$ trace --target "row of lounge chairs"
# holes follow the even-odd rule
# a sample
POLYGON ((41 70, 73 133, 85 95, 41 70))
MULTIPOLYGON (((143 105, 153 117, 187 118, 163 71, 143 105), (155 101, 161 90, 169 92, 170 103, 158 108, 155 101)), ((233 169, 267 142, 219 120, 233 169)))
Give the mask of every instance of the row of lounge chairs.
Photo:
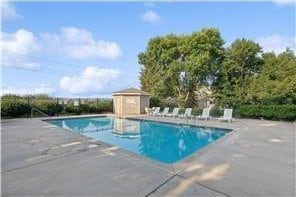
MULTIPOLYGON (((147 114, 150 115, 157 116, 170 117, 189 118, 194 118, 206 120, 211 120, 214 118, 209 115, 210 109, 208 108, 204 108, 201 115, 195 116, 196 115, 192 115, 192 108, 186 108, 184 114, 179 114, 179 108, 176 108, 176 106, 170 114, 169 111, 169 107, 165 107, 161 113, 160 111, 160 107, 155 107, 154 110, 147 114)), ((226 121, 230 122, 234 121, 234 118, 232 116, 232 109, 224 109, 224 115, 218 118, 218 120, 222 121, 226 121)))

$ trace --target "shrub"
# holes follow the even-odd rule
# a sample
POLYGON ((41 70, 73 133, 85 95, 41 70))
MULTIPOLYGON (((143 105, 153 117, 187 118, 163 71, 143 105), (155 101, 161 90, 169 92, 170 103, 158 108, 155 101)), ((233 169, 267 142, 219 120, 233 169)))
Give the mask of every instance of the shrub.
POLYGON ((108 101, 107 100, 105 101, 99 101, 98 104, 98 112, 112 112, 113 110, 113 104, 112 100, 108 101))
POLYGON ((1 116, 6 117, 19 117, 26 114, 30 112, 30 108, 27 104, 26 102, 14 99, 3 99, 2 97, 1 102, 1 116))
POLYGON ((89 112, 92 113, 98 113, 98 109, 94 106, 96 105, 89 104, 89 112))
POLYGON ((90 108, 88 104, 80 104, 78 107, 79 113, 84 113, 82 112, 86 113, 89 113, 89 110, 90 108))
POLYGON ((113 110, 113 104, 112 100, 100 100, 93 102, 90 104, 89 105, 89 112, 92 113, 97 113, 108 112, 112 112, 113 110))
POLYGON ((277 114, 276 116, 277 113, 279 113, 275 111, 277 107, 276 107, 273 105, 261 105, 261 106, 254 109, 255 113, 259 113, 261 117, 268 119, 276 119, 277 114))
POLYGON ((261 107, 258 105, 242 105, 234 109, 234 113, 236 117, 245 117, 260 118, 261 116, 261 110, 259 108, 261 107))
POLYGON ((162 105, 161 100, 157 97, 154 96, 150 98, 150 107, 161 107, 162 105))
POLYGON ((68 104, 67 104, 64 109, 65 112, 68 113, 73 113, 77 115, 81 114, 80 113, 80 111, 78 107, 73 105, 72 103, 68 104))
POLYGON ((180 108, 179 110, 179 114, 184 114, 185 112, 185 108, 180 108))
POLYGON ((167 98, 169 99, 165 99, 163 102, 163 106, 166 107, 172 108, 177 107, 178 107, 178 100, 173 98, 167 98))
POLYGON ((240 117, 251 118, 263 118, 273 120, 288 120, 292 121, 296 120, 296 105, 240 105, 242 106, 238 106, 235 110, 235 113, 239 115, 240 117))
POLYGON ((40 100, 42 101, 38 101, 33 107, 35 107, 45 113, 51 116, 55 115, 55 114, 59 113, 63 110, 63 106, 58 104, 55 100, 40 100))
POLYGON ((89 112, 92 113, 99 113, 97 103, 96 102, 92 102, 88 104, 89 106, 89 112))
POLYGON ((216 105, 214 105, 210 110, 210 116, 217 117, 219 117, 223 115, 223 110, 220 106, 216 105))
POLYGON ((202 114, 202 109, 198 108, 193 108, 192 111, 192 115, 197 115, 195 116, 200 115, 202 114))

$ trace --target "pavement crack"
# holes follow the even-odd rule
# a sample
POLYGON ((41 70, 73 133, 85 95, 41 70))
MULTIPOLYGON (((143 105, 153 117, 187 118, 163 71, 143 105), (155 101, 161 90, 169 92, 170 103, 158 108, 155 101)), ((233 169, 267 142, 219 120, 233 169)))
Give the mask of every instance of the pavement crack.
POLYGON ((175 174, 169 178, 159 185, 153 190, 144 196, 147 197, 154 193, 160 188, 172 179, 176 176, 178 175, 176 174, 175 174))

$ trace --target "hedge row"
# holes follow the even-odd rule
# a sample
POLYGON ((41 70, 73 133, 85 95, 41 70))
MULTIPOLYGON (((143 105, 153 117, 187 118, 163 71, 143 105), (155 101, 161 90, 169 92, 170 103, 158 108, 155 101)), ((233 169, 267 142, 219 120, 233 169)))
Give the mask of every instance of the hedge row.
POLYGON ((236 116, 247 118, 261 118, 273 120, 287 120, 292 121, 296 120, 296 105, 241 105, 241 106, 236 107, 234 112, 236 116))
POLYGON ((19 117, 23 115, 24 115, 30 111, 30 109, 26 102, 19 100, 1 100, 1 116, 4 117, 19 117))
POLYGON ((30 114, 32 107, 36 108, 49 115, 52 116, 59 114, 71 114, 92 113, 96 113, 109 112, 113 111, 113 106, 112 101, 99 101, 98 103, 82 104, 78 105, 80 106, 74 106, 73 103, 68 103, 66 106, 58 104, 55 100, 43 100, 32 103, 28 106, 27 102, 23 100, 17 99, 2 99, 1 102, 1 116, 5 118, 15 117, 19 117, 24 116, 30 114))

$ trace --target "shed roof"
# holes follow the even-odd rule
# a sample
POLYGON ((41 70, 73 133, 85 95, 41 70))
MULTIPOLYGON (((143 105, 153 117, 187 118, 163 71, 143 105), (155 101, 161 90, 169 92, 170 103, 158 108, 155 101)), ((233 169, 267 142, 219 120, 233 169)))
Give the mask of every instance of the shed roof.
POLYGON ((113 95, 147 95, 149 96, 150 94, 144 91, 131 87, 131 88, 126 89, 114 92, 113 91, 113 95))

